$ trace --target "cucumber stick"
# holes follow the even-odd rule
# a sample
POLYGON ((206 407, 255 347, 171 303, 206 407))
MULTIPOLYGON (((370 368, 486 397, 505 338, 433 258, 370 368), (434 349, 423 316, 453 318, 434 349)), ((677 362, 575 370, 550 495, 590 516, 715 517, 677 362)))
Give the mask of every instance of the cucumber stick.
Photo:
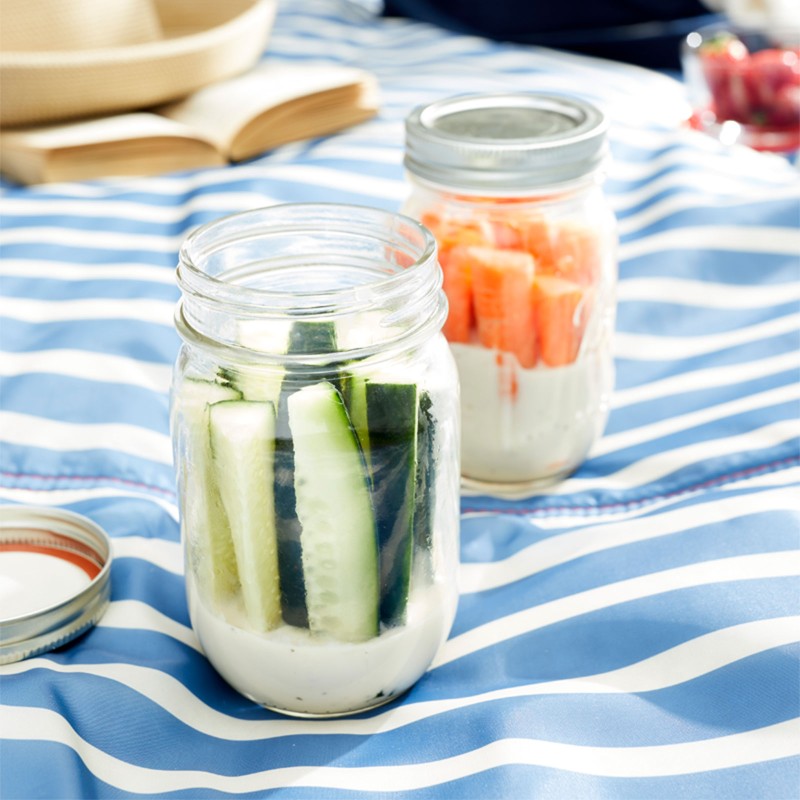
MULTIPOLYGON (((278 553, 281 582, 283 617, 286 623, 298 627, 308 627, 303 568, 301 552, 301 526, 297 517, 295 489, 295 455, 289 424, 287 401, 293 391, 287 374, 277 408, 273 486, 276 525, 278 538, 278 553)), ((305 384, 301 384, 293 390, 298 391, 305 384)))
POLYGON ((417 465, 418 390, 415 383, 403 381, 395 375, 381 375, 351 378, 352 389, 349 395, 354 424, 364 450, 368 455, 368 470, 378 530, 380 574, 380 617, 383 624, 391 626, 404 623, 409 590, 414 541, 414 526, 417 465))
POLYGON ((239 590, 239 578, 228 519, 223 507, 213 472, 209 431, 209 404, 240 399, 241 395, 235 389, 204 380, 190 378, 185 380, 178 393, 177 412, 184 429, 185 453, 176 453, 176 461, 182 465, 183 499, 181 520, 184 540, 190 543, 187 552, 189 559, 188 568, 195 572, 203 593, 215 604, 225 601, 239 590))
MULTIPOLYGON (((274 495, 276 520, 278 535, 278 551, 281 582, 283 616, 285 623, 298 627, 309 627, 301 548, 301 526, 297 515, 295 489, 295 458, 292 432, 290 431, 287 401, 294 393, 318 381, 309 379, 303 370, 291 364, 286 370, 277 401, 277 415, 275 447, 274 495)), ((293 355, 333 351, 336 347, 336 332, 333 322, 305 321, 295 321, 292 325, 287 341, 288 352, 293 355)))
POLYGON ((221 368, 219 374, 221 382, 241 392, 243 399, 258 402, 268 402, 277 405, 284 376, 284 369, 275 369, 268 372, 246 369, 221 368))
POLYGON ((272 488, 275 426, 275 412, 272 403, 239 400, 216 403, 209 409, 209 425, 214 472, 221 499, 229 520, 244 605, 249 623, 257 631, 267 631, 281 624, 281 605, 276 533, 272 488))
POLYGON ((370 463, 370 440, 368 427, 367 402, 366 390, 367 380, 362 376, 353 373, 347 381, 347 391, 345 397, 346 406, 354 429, 358 437, 368 468, 370 463))
POLYGON ((290 429, 294 445, 294 466, 297 515, 301 524, 302 558, 309 626, 312 632, 324 633, 344 642, 360 642, 376 636, 379 631, 379 574, 376 524, 363 457, 340 394, 331 383, 323 381, 303 388, 288 397, 287 403, 290 429))
POLYGON ((303 321, 294 321, 290 331, 287 352, 291 354, 300 354, 309 355, 333 353, 337 350, 337 340, 335 324, 331 321, 317 321, 313 320, 303 321))

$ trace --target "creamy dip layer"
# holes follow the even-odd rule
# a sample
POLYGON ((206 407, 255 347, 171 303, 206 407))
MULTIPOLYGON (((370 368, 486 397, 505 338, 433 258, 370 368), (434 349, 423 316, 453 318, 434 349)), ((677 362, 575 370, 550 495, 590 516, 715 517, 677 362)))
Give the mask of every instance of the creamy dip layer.
POLYGON ((556 369, 541 365, 531 369, 512 367, 494 351, 477 345, 450 343, 457 364, 461 385, 462 435, 462 475, 467 478, 490 483, 516 483, 560 478, 576 469, 585 458, 592 444, 601 434, 607 420, 613 381, 613 365, 608 355, 601 350, 587 352, 576 362, 556 369))
MULTIPOLYGON (((455 612, 456 598, 453 590, 438 584, 414 588, 409 602, 406 624, 383 632, 376 638, 357 644, 344 643, 311 635, 307 630, 285 625, 264 635, 247 630, 245 621, 235 625, 210 611, 199 598, 191 577, 187 577, 190 614, 193 627, 209 660, 226 681, 244 695, 262 705, 295 714, 320 716, 355 712, 379 705, 409 688, 429 666, 436 652, 447 637, 455 612)), ((236 607, 223 610, 227 619, 239 622, 236 607)))

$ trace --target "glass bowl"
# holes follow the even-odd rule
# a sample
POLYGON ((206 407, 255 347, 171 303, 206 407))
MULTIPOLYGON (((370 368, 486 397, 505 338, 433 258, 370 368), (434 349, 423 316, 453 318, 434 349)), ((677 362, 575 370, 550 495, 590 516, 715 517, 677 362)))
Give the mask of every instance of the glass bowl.
POLYGON ((701 28, 689 34, 683 42, 681 55, 684 77, 692 110, 691 125, 718 137, 722 142, 744 144, 758 150, 777 152, 792 152, 800 149, 800 40, 721 23, 701 28))

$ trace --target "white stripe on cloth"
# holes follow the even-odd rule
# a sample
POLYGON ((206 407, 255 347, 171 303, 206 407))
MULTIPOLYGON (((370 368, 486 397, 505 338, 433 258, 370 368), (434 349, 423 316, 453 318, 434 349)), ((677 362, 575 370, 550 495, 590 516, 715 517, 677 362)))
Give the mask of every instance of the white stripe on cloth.
POLYGON ((668 416, 668 412, 656 422, 644 424, 615 433, 603 436, 591 449, 591 458, 604 455, 706 424, 715 422, 735 415, 792 402, 800 399, 800 384, 792 383, 785 386, 753 394, 733 400, 716 404, 707 404, 703 409, 675 416, 668 416))
POLYGON ((754 730, 697 741, 663 745, 631 747, 606 747, 577 745, 533 739, 511 738, 498 739, 487 745, 446 759, 405 765, 362 767, 305 766, 276 768, 243 775, 223 775, 201 770, 157 769, 131 764, 104 752, 81 737, 63 716, 47 709, 0 705, 0 723, 14 740, 43 740, 61 743, 72 749, 96 778, 124 792, 157 794, 202 789, 233 793, 264 791, 286 787, 334 789, 369 793, 379 787, 391 786, 393 791, 408 791, 435 786, 506 765, 524 765, 544 767, 587 775, 634 778, 685 775, 730 768, 798 755, 800 751, 800 724, 795 719, 754 730))
MULTIPOLYGON (((645 524, 639 519, 612 522, 595 525, 588 529, 569 532, 539 541, 500 561, 484 563, 473 562, 461 563, 459 571, 459 589, 462 594, 484 591, 508 585, 560 564, 617 547, 680 533, 703 526, 717 524, 759 512, 753 507, 752 496, 746 495, 714 499, 650 516, 645 524)), ((800 495, 793 486, 764 492, 760 495, 759 508, 772 512, 785 511, 800 512, 800 495)))
POLYGON ((77 503, 100 499, 136 499, 155 503, 177 522, 179 518, 177 505, 165 499, 171 492, 153 487, 139 485, 132 481, 105 477, 60 476, 14 475, 14 479, 22 481, 38 481, 42 488, 0 486, 0 499, 12 503, 49 506, 67 506, 77 503), (96 486, 89 488, 66 489, 53 487, 64 482, 87 484, 112 482, 114 486, 96 486), (120 486, 130 486, 136 488, 126 489, 120 486))
POLYGON ((792 616, 743 623, 704 634, 642 660, 611 671, 574 678, 525 684, 463 697, 395 705, 364 719, 336 719, 307 722, 290 719, 274 720, 241 719, 213 709, 170 675, 153 668, 121 663, 73 664, 55 662, 43 656, 0 668, 0 675, 19 675, 39 668, 63 674, 91 675, 117 682, 137 692, 162 708, 189 727, 203 734, 230 741, 255 741, 303 734, 372 736, 399 729, 436 716, 479 704, 528 697, 562 695, 592 695, 652 692, 683 684, 757 654, 797 642, 800 637, 800 617, 792 616))
POLYGON ((39 373, 72 377, 85 380, 135 386, 163 394, 169 392, 173 366, 144 361, 124 356, 71 349, 44 350, 0 353, 0 375, 8 377, 39 373))
POLYGON ((624 389, 615 389, 612 398, 612 408, 623 408, 634 404, 686 393, 730 386, 782 373, 800 368, 800 351, 787 353, 732 365, 698 369, 624 389))
POLYGON ((790 333, 800 332, 800 314, 788 314, 766 321, 720 333, 711 333, 701 336, 666 336, 615 331, 613 338, 614 355, 619 358, 647 361, 674 361, 705 355, 732 347, 790 333))
POLYGON ((725 582, 758 580, 785 577, 794 577, 800 574, 800 553, 793 550, 732 557, 697 563, 639 576, 566 596, 490 621, 448 640, 440 651, 431 668, 440 667, 479 651, 559 622, 623 603, 655 596, 667 592, 725 582))
POLYGON ((69 423, 16 412, 0 411, 0 428, 3 442, 26 447, 35 447, 62 452, 79 452, 95 450, 111 450, 172 466, 172 446, 170 436, 163 433, 124 423, 69 423))
POLYGON ((46 323, 79 320, 113 320, 126 319, 172 327, 176 303, 151 299, 129 298, 122 299, 100 298, 69 300, 41 300, 17 297, 0 298, 0 314, 10 319, 33 323, 46 323))

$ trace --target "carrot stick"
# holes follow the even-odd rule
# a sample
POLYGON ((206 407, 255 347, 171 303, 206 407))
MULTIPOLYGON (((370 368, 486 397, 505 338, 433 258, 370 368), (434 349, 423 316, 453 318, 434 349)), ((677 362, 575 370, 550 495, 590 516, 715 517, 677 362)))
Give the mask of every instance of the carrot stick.
POLYGON ((536 264, 530 254, 517 251, 478 247, 469 247, 467 255, 470 259, 473 279, 473 293, 479 340, 484 347, 515 354, 521 366, 525 368, 535 367, 537 360, 536 331, 534 321, 534 310, 531 301, 531 290, 536 264))
POLYGON ((534 281, 532 293, 532 303, 535 309, 536 326, 541 360, 550 367, 562 366, 575 362, 590 313, 588 291, 576 283, 554 276, 538 275, 534 281))

